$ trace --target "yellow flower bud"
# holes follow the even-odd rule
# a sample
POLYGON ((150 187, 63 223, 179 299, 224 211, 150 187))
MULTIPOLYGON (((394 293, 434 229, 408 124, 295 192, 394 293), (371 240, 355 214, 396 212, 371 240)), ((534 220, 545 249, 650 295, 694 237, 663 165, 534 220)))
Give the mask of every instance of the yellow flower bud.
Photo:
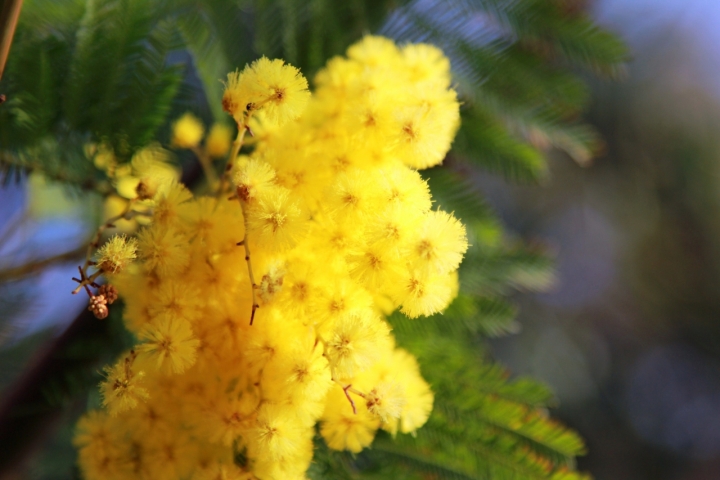
POLYGON ((173 123, 172 130, 172 145, 178 148, 187 149, 193 148, 198 146, 203 137, 205 129, 201 121, 191 113, 186 113, 173 123))
POLYGON ((219 123, 215 123, 211 128, 209 133, 205 141, 205 147, 208 155, 213 158, 218 158, 225 157, 228 153, 230 149, 232 140, 232 129, 227 125, 219 123))

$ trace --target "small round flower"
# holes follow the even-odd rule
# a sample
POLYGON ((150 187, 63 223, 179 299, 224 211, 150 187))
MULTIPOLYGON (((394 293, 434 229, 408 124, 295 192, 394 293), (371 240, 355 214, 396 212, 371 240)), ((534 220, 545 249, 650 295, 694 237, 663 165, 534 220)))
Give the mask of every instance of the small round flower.
POLYGON ((305 219, 301 210, 295 201, 291 198, 288 190, 281 187, 272 187, 267 189, 266 193, 259 197, 257 203, 248 212, 248 220, 249 232, 258 243, 262 245, 270 251, 285 250, 295 245, 298 239, 303 235, 306 225, 305 219))
POLYGON ((233 180, 237 187, 238 196, 243 202, 252 203, 262 191, 275 186, 276 182, 276 173, 272 166, 263 161, 253 159, 249 161, 240 169, 234 175, 233 180))
POLYGON ((232 139, 232 131, 230 127, 221 123, 214 123, 205 141, 205 147, 208 155, 213 158, 220 158, 226 156, 230 150, 232 139))
POLYGON ((334 327, 327 336, 326 343, 326 354, 334 378, 339 380, 351 378, 369 367, 380 358, 382 349, 389 341, 389 326, 369 309, 359 309, 340 316, 335 322, 334 327))
POLYGON ((410 318, 415 318, 421 315, 426 316, 432 315, 443 311, 457 294, 457 280, 456 271, 448 274, 433 274, 416 270, 408 272, 395 286, 394 296, 397 302, 402 305, 401 311, 410 318))
POLYGON ((400 418, 404 406, 406 402, 403 390, 399 384, 395 382, 382 382, 368 393, 366 397, 366 405, 369 412, 381 418, 385 422, 400 418))
POLYGON ((227 78, 226 87, 223 95, 222 102, 223 110, 232 115, 236 122, 241 123, 248 104, 252 103, 251 98, 251 92, 248 85, 246 72, 247 68, 241 72, 238 70, 228 73, 227 78))
POLYGON ((173 318, 169 315, 162 315, 143 329, 138 337, 146 342, 138 346, 138 352, 145 354, 156 361, 157 368, 166 373, 181 373, 194 364, 196 357, 196 351, 200 342, 194 335, 188 321, 181 318, 173 318))
POLYGON ((106 273, 118 273, 125 269, 129 263, 133 261, 137 255, 137 241, 133 238, 128 238, 124 235, 115 235, 100 248, 97 253, 97 266, 106 273))
POLYGON ((247 77, 254 101, 249 105, 249 111, 260 110, 264 113, 263 120, 280 125, 300 117, 310 97, 307 81, 297 68, 285 64, 283 60, 277 59, 271 60, 263 56, 251 65, 244 73, 247 77))
POLYGON ((144 372, 138 371, 134 368, 134 362, 137 356, 135 352, 131 350, 128 354, 122 357, 118 362, 111 366, 105 367, 106 380, 101 383, 101 391, 104 406, 108 409, 109 413, 114 416, 121 412, 134 408, 139 402, 148 400, 149 394, 143 383, 144 372))
POLYGON ((428 212, 418 231, 417 237, 413 241, 411 254, 416 267, 433 274, 443 274, 457 269, 468 246, 467 236, 465 226, 451 214, 439 210, 428 212))
POLYGON ((328 394, 324 413, 321 418, 322 422, 320 432, 329 448, 336 450, 348 450, 354 453, 358 453, 364 448, 369 446, 373 441, 375 434, 382 421, 376 416, 369 412, 364 402, 357 402, 357 411, 354 412, 345 395, 342 388, 335 384, 328 394))
POLYGON ((189 253, 185 247, 188 239, 174 228, 165 228, 155 225, 151 225, 140 232, 138 236, 139 256, 146 271, 155 273, 162 277, 176 274, 186 268, 190 261, 189 253))
POLYGON ((172 127, 172 138, 171 142, 173 146, 180 148, 187 149, 193 148, 198 146, 204 135, 205 129, 201 121, 191 113, 187 112, 176 121, 174 123, 172 127))

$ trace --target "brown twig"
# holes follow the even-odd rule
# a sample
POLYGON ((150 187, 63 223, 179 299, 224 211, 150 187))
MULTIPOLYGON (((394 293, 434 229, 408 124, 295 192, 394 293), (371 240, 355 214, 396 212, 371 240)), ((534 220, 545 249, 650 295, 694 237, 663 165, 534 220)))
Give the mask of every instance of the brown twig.
POLYGON ((256 294, 257 286, 255 282, 252 267, 247 235, 249 225, 248 224, 248 216, 243 201, 239 199, 240 204, 243 216, 244 228, 244 237, 242 241, 237 243, 245 248, 245 258, 248 270, 249 279, 251 284, 252 296, 252 308, 251 312, 250 325, 253 325, 255 313, 260 304, 257 303, 256 294))
POLYGON ((348 385, 345 387, 343 387, 343 391, 346 397, 350 403, 353 411, 353 414, 357 415, 357 410, 354 402, 350 396, 348 391, 352 386, 353 385, 348 385))
MULTIPOLYGON (((259 306, 256 296, 257 285, 255 282, 251 261, 251 256, 248 241, 248 216, 245 202, 239 192, 236 197, 238 200, 242 211, 244 227, 244 235, 242 240, 236 244, 239 246, 243 246, 245 251, 245 256, 251 288, 252 305, 251 312, 250 325, 253 325, 255 313, 259 306)), ((234 161, 237 157, 244 140, 245 133, 250 130, 247 124, 250 118, 249 114, 244 123, 238 123, 238 134, 233 144, 233 148, 228 159, 217 193, 217 199, 221 198, 226 187, 228 175, 232 167, 234 161)))
POLYGON ((1 80, 8 58, 10 49, 19 17, 22 6, 23 0, 4 0, 2 10, 0 13, 0 78, 1 80))
POLYGON ((367 398, 366 394, 352 387, 352 383, 345 386, 341 382, 334 378, 332 378, 332 381, 338 384, 342 389, 353 410, 353 414, 357 415, 357 411, 355 403, 351 397, 350 393, 356 394, 362 398, 367 398))

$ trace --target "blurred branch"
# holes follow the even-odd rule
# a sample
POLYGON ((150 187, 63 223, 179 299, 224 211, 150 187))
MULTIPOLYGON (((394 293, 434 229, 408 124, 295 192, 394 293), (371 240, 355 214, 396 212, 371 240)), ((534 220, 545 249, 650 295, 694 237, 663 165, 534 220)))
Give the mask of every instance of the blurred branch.
POLYGON ((0 152, 0 181, 4 181, 10 176, 11 172, 23 171, 29 173, 36 171, 40 172, 47 179, 71 185, 85 191, 94 191, 104 196, 110 195, 114 190, 108 182, 104 181, 99 182, 92 179, 73 178, 65 172, 61 170, 57 171, 52 171, 40 162, 33 162, 23 161, 8 152, 0 152))
POLYGON ((0 270, 0 283, 6 281, 15 279, 36 273, 51 265, 58 263, 66 262, 80 258, 85 254, 86 247, 83 245, 73 250, 62 253, 45 259, 33 261, 16 267, 12 267, 4 270, 0 270))
POLYGON ((15 30, 18 20, 23 0, 4 0, 2 10, 0 13, 0 77, 1 80, 5 67, 14 35, 15 30))

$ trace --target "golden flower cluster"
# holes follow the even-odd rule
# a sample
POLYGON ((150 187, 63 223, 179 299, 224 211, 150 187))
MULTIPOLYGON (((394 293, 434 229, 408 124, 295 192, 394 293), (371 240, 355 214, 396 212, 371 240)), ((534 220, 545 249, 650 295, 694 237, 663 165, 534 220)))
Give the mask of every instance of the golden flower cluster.
MULTIPOLYGON (((347 58, 333 58, 317 76, 312 98, 300 71, 278 60, 262 59, 228 77, 223 105, 236 121, 240 132, 231 155, 233 189, 214 197, 196 197, 176 182, 157 191, 152 208, 152 223, 137 234, 137 261, 116 273, 115 265, 130 260, 107 246, 102 256, 108 276, 125 302, 124 321, 139 343, 108 368, 101 389, 105 409, 88 413, 79 423, 76 438, 82 471, 87 479, 303 479, 312 459, 316 425, 329 448, 358 452, 371 444, 378 429, 406 435, 426 423, 434 398, 413 356, 395 344, 384 316, 398 308, 410 317, 441 313, 458 292, 457 270, 467 246, 465 227, 451 214, 433 208, 429 187, 416 170, 441 163, 459 124, 459 106, 450 84, 449 62, 439 50, 426 44, 398 47, 387 38, 367 37, 349 49, 347 58), (251 155, 235 157, 246 131, 253 132, 251 155)), ((176 144, 198 145, 203 131, 183 119, 176 144)))

